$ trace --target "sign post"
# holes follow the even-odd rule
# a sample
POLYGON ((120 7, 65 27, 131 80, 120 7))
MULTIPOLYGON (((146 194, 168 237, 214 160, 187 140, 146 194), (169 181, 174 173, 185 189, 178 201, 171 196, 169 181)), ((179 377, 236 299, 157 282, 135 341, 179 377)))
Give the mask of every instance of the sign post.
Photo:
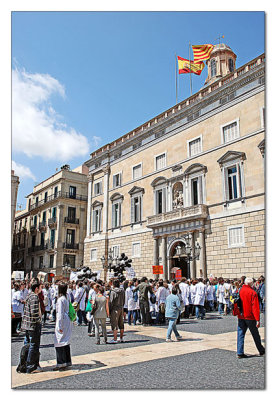
POLYGON ((163 266, 158 265, 156 266, 152 266, 153 270, 153 273, 154 275, 163 274, 163 266))

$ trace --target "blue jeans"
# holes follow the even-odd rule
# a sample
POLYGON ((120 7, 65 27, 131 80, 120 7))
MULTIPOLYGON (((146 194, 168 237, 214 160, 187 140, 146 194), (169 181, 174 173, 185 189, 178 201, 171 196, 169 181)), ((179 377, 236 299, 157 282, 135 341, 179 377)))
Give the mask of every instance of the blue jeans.
POLYGON ((259 332, 257 327, 256 326, 256 320, 250 320, 238 319, 237 340, 237 354, 240 355, 244 354, 244 340, 247 329, 249 328, 250 331, 254 340, 256 346, 259 352, 260 353, 261 353, 265 350, 261 343, 261 340, 259 332))
POLYGON ((196 305, 195 308, 196 319, 197 317, 198 319, 200 314, 201 318, 202 320, 205 316, 205 310, 204 306, 200 305, 196 305))
POLYGON ((128 313, 128 324, 131 325, 131 316, 133 316, 133 323, 135 326, 138 318, 138 314, 137 310, 129 310, 128 313))
POLYGON ((224 312, 224 307, 223 303, 218 303, 218 310, 219 314, 223 314, 224 312))
POLYGON ((168 325, 167 335, 167 339, 171 339, 171 337, 172 331, 173 331, 176 337, 176 338, 181 336, 180 335, 178 331, 177 332, 176 324, 177 318, 168 318, 169 326, 168 325))
POLYGON ((79 309, 77 312, 77 324, 80 324, 81 325, 83 321, 85 325, 86 323, 87 325, 86 312, 79 309))
POLYGON ((36 369, 39 364, 39 352, 41 333, 41 324, 37 324, 34 330, 28 330, 26 331, 26 335, 24 340, 24 344, 28 344, 29 343, 30 345, 26 362, 27 370, 27 372, 30 372, 36 369))
POLYGON ((211 311, 215 310, 214 309, 214 301, 213 300, 209 300, 207 301, 210 312, 211 311))

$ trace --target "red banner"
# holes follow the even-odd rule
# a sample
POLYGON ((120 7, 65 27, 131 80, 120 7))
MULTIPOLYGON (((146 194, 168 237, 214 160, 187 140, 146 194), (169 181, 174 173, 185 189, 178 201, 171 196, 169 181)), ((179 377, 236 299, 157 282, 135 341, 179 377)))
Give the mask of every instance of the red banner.
POLYGON ((180 280, 182 277, 182 273, 181 269, 179 269, 176 271, 175 278, 175 279, 180 280))
POLYGON ((163 274, 163 266, 157 265, 159 266, 152 266, 153 270, 153 274, 163 274))

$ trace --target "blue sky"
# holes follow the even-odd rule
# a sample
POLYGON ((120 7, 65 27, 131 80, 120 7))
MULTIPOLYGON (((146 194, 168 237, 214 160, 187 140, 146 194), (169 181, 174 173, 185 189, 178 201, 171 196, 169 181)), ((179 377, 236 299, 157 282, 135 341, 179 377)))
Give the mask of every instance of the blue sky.
MULTIPOLYGON (((130 131, 175 104, 175 53, 185 58, 189 58, 189 40, 192 44, 217 43, 218 35, 224 35, 223 42, 231 47, 237 55, 236 67, 241 66, 265 51, 264 22, 264 12, 237 12, 12 12, 12 66, 13 72, 12 159, 20 177, 18 203, 25 209, 26 201, 25 196, 31 192, 35 182, 40 182, 54 173, 64 162, 74 168, 86 161, 93 150, 130 131)), ((178 102, 190 96, 190 83, 188 74, 179 76, 178 102)), ((193 75, 193 94, 202 87, 207 76, 206 67, 200 76, 193 75)))

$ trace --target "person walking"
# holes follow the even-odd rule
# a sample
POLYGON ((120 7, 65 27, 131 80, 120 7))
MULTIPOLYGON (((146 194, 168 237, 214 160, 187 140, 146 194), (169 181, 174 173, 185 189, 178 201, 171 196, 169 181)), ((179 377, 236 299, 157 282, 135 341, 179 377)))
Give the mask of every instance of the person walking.
POLYGON ((24 344, 30 344, 27 357, 26 364, 26 373, 40 372, 39 361, 39 352, 41 333, 41 319, 42 315, 41 312, 39 299, 38 295, 42 289, 42 286, 38 280, 34 279, 31 284, 31 293, 27 296, 22 321, 21 330, 25 331, 25 337, 24 344))
POLYGON ((86 299, 86 291, 83 287, 83 282, 79 281, 78 283, 77 281, 77 289, 76 291, 74 300, 79 304, 79 308, 77 312, 77 325, 79 326, 83 325, 82 324, 83 321, 86 326, 87 324, 87 322, 85 312, 86 307, 85 303, 86 299))
POLYGON ((104 343, 107 344, 106 318, 109 317, 109 307, 107 298, 104 295, 105 288, 103 286, 99 286, 98 291, 93 301, 91 303, 96 305, 96 310, 94 314, 95 330, 96 344, 100 346, 100 332, 99 328, 101 323, 103 337, 104 339, 104 343))
POLYGON ((158 284, 159 286, 155 294, 156 296, 157 309, 156 324, 165 324, 165 307, 166 299, 170 293, 164 286, 163 284, 163 280, 161 279, 160 279, 158 284))
POLYGON ((55 329, 54 344, 56 352, 56 358, 57 362, 56 366, 53 370, 64 370, 72 365, 71 359, 70 348, 70 343, 72 332, 72 323, 69 316, 69 303, 70 301, 69 296, 67 293, 67 283, 60 282, 58 286, 58 297, 56 305, 56 324, 55 329))
POLYGON ((113 288, 110 292, 109 303, 110 321, 111 325, 111 330, 112 328, 114 338, 109 342, 113 344, 119 342, 117 341, 123 342, 124 326, 124 319, 123 315, 124 311, 123 309, 125 301, 125 293, 123 288, 120 288, 120 281, 117 279, 113 281, 113 288), (118 341, 117 338, 118 328, 120 331, 120 337, 118 341))
POLYGON ((177 295, 177 289, 178 288, 174 287, 172 288, 172 292, 166 299, 166 304, 165 317, 168 319, 169 323, 167 334, 166 342, 172 342, 171 335, 173 330, 177 341, 181 340, 182 338, 177 329, 176 324, 177 319, 181 310, 180 300, 178 296, 177 295))
POLYGON ((216 294, 218 305, 218 312, 221 316, 223 314, 224 308, 224 280, 221 276, 218 280, 217 290, 216 294))
POLYGON ((134 290, 133 282, 131 281, 128 282, 128 287, 126 290, 125 295, 127 303, 128 313, 128 323, 129 327, 131 325, 131 321, 133 321, 133 325, 136 325, 138 317, 138 310, 137 312, 138 306, 138 301, 135 301, 134 297, 133 288, 134 290))
POLYGON ((230 297, 232 294, 232 290, 231 286, 230 281, 228 278, 223 285, 224 290, 223 292, 223 296, 224 314, 226 317, 229 312, 230 310, 230 297))
POLYGON ((47 314, 49 314, 51 309, 51 297, 49 289, 49 284, 46 283, 44 286, 43 291, 44 299, 44 303, 45 309, 43 317, 43 325, 45 325, 47 318, 47 314))
POLYGON ((24 311, 24 305, 25 301, 23 297, 24 284, 21 282, 15 282, 14 285, 14 289, 12 297, 12 307, 14 315, 15 316, 12 321, 12 335, 17 335, 20 333, 21 327, 22 316, 24 311))
POLYGON ((185 277, 183 277, 179 285, 180 291, 181 289, 182 300, 185 308, 184 313, 184 318, 188 319, 190 311, 189 308, 190 303, 189 302, 190 288, 185 277))
POLYGON ((137 285, 133 291, 134 293, 139 290, 139 305, 141 313, 143 326, 149 326, 150 324, 150 315, 149 302, 148 295, 149 293, 154 294, 151 285, 148 284, 148 280, 145 276, 141 278, 141 282, 138 286, 137 285))
POLYGON ((265 354, 265 349, 261 343, 260 335, 258 329, 260 326, 260 310, 258 296, 256 292, 252 289, 253 283, 253 279, 249 278, 246 278, 242 287, 239 292, 239 296, 241 300, 242 304, 242 313, 239 309, 237 303, 234 304, 233 315, 238 316, 237 341, 237 358, 245 358, 248 356, 244 352, 244 340, 247 329, 249 328, 250 331, 258 351, 261 356, 265 354))

